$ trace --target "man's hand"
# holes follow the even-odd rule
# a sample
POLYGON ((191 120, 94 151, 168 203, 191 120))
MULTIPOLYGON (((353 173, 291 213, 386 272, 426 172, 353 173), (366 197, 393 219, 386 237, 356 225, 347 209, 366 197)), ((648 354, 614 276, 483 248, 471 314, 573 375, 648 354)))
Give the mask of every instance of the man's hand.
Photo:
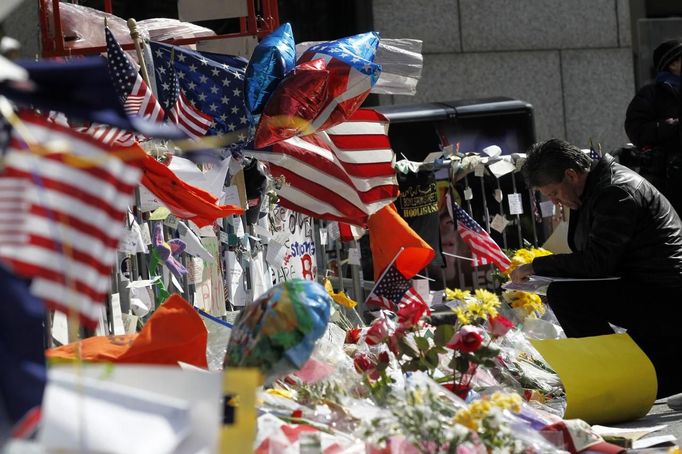
POLYGON ((535 274, 532 267, 532 263, 522 265, 517 268, 511 273, 510 277, 513 283, 519 283, 528 280, 530 275, 535 274))

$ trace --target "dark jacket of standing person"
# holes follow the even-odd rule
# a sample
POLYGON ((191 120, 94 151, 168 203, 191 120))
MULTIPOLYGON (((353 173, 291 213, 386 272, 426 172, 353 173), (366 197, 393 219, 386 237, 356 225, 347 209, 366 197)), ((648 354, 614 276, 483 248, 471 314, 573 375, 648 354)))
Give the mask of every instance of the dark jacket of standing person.
POLYGON ((680 59, 682 55, 682 40, 670 40, 659 45, 654 52, 654 63, 657 74, 654 82, 641 88, 629 104, 626 114, 625 130, 632 143, 636 145, 645 159, 642 163, 640 173, 655 185, 671 201, 678 212, 682 209, 682 146, 679 124, 680 104, 680 59))

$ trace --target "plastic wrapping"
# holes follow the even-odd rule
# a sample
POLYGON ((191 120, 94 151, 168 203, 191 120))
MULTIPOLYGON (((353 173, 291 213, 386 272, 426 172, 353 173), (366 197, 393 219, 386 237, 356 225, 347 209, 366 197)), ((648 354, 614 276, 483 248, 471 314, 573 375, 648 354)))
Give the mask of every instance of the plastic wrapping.
MULTIPOLYGON (((125 20, 117 16, 84 6, 69 3, 61 2, 59 10, 63 35, 66 47, 102 47, 106 46, 104 31, 104 19, 107 18, 107 24, 118 42, 122 45, 133 44, 129 29, 125 20)), ((217 35, 213 30, 187 22, 183 22, 176 19, 162 18, 153 18, 137 21, 137 27, 142 38, 157 41, 162 41, 177 38, 203 37, 217 35)), ((53 24, 52 13, 52 2, 47 1, 45 5, 50 16, 49 22, 53 24)))
POLYGON ((316 341, 325 331, 329 319, 331 300, 324 287, 313 281, 295 279, 277 285, 261 296, 242 311, 235 324, 228 346, 225 358, 225 367, 259 367, 269 384, 279 376, 301 368, 310 357, 316 341))
MULTIPOLYGON (((422 41, 414 39, 390 39, 380 38, 374 62, 382 67, 381 73, 376 83, 371 89, 371 93, 378 94, 405 95, 415 95, 417 91, 417 85, 421 77, 423 66, 422 41)), ((296 45, 297 54, 301 55, 310 47, 322 42, 304 42, 296 45)))
POLYGON ((261 112, 280 81, 284 78, 286 74, 294 68, 296 59, 293 32, 289 23, 285 23, 263 39, 254 50, 246 70, 245 79, 245 100, 247 108, 253 115, 261 112))

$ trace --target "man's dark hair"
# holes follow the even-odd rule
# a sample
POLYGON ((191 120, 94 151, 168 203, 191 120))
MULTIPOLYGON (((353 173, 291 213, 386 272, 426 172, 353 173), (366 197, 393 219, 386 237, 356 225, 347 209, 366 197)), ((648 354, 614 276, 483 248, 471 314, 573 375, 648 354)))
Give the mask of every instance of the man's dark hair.
POLYGON ((578 172, 582 173, 589 170, 592 162, 591 158, 577 147, 565 141, 558 139, 551 139, 546 141, 537 143, 531 146, 528 151, 526 160, 521 170, 529 186, 534 187, 540 187, 549 184, 559 183, 563 180, 566 169, 573 169, 578 172))

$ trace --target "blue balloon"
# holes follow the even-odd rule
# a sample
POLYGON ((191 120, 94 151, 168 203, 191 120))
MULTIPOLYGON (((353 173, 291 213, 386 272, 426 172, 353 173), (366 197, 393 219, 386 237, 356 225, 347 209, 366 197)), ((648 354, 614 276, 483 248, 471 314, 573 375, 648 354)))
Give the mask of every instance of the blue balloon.
POLYGON ((248 110, 253 114, 259 114, 263 109, 267 101, 285 75, 294 68, 296 60, 296 52, 292 29, 290 23, 285 23, 263 39, 254 50, 246 70, 245 79, 245 103, 248 110))

